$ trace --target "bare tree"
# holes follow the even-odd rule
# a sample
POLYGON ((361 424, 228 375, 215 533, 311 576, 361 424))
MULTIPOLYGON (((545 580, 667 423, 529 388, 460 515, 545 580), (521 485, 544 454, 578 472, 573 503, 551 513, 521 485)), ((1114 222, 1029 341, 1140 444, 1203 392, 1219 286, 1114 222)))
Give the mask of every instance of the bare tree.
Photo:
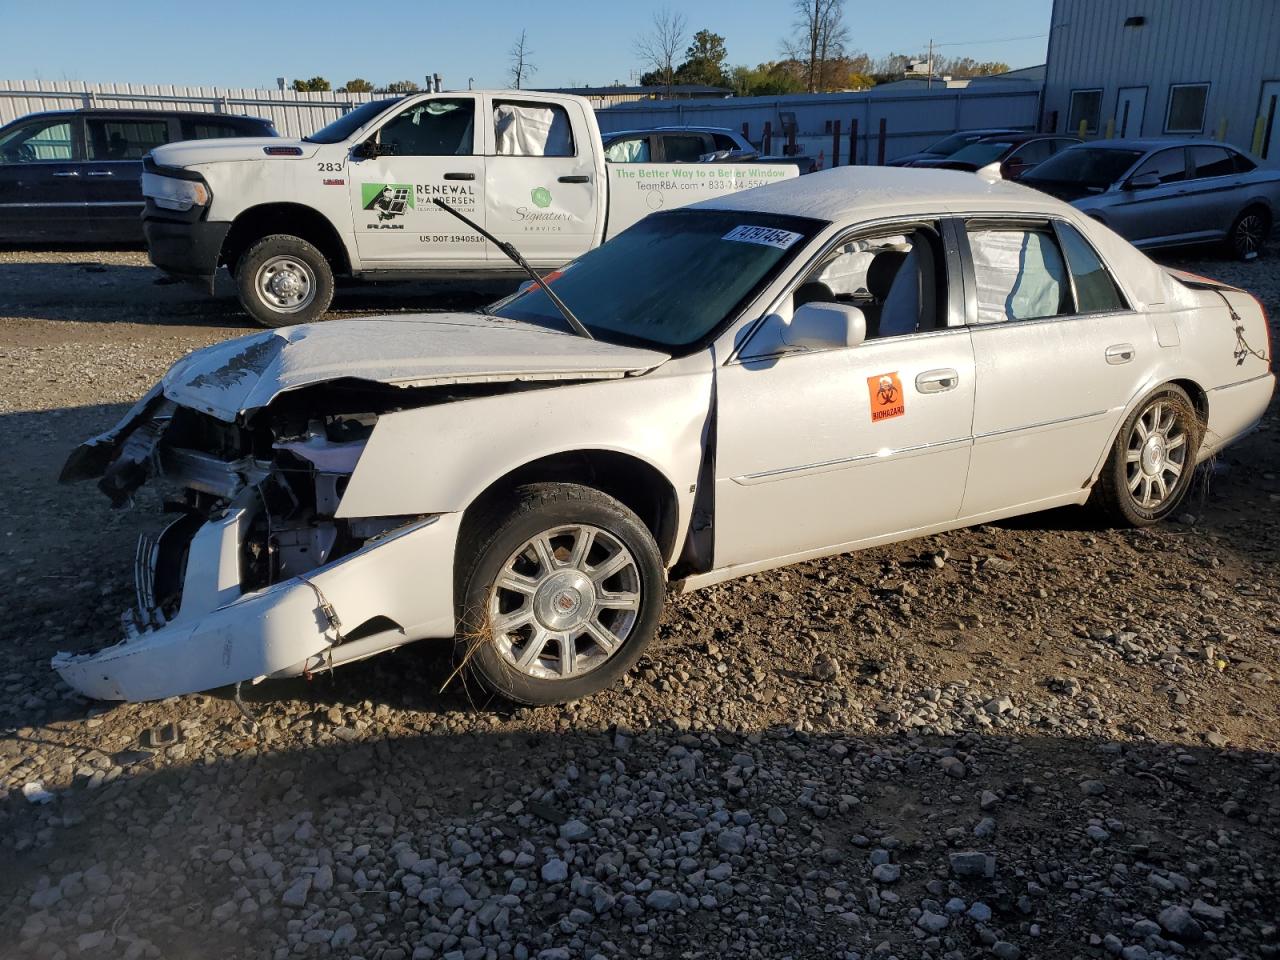
POLYGON ((784 44, 784 50, 788 56, 805 64, 806 90, 811 93, 825 89, 828 83, 831 62, 842 58, 849 33, 844 21, 844 0, 792 0, 797 17, 794 26, 797 35, 791 42, 784 44))
POLYGON ((514 89, 520 89, 525 81, 537 71, 537 67, 528 59, 534 54, 527 46, 526 30, 522 28, 521 34, 509 51, 510 61, 509 71, 514 89))
POLYGON ((675 60, 685 45, 687 24, 684 15, 665 9, 653 15, 653 32, 638 37, 634 43, 635 52, 657 77, 665 88, 665 95, 670 98, 675 70, 675 60))

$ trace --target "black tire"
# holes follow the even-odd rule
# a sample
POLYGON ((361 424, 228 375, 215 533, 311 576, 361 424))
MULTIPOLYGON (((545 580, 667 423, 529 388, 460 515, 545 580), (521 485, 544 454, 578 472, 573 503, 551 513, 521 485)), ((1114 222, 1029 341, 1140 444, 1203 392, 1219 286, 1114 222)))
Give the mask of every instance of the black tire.
POLYGON ((1260 206, 1252 206, 1242 211, 1234 221, 1225 241, 1227 253, 1237 260, 1247 261, 1256 259, 1264 254, 1271 230, 1270 216, 1267 210, 1260 206))
POLYGON ((1187 393, 1176 385, 1166 384, 1145 397, 1124 421, 1093 491, 1093 500, 1108 518, 1118 525, 1141 527, 1159 522, 1177 510, 1193 480, 1197 456, 1204 432, 1203 421, 1187 393), (1174 419, 1168 430, 1168 441, 1180 435, 1184 438, 1179 446, 1158 444, 1159 450, 1148 454, 1137 430, 1140 421, 1150 433, 1157 407, 1161 410, 1159 418, 1162 423, 1170 416, 1174 419), (1171 462, 1178 465, 1176 480, 1170 484, 1171 475, 1163 465, 1171 462), (1160 482, 1168 491, 1162 495, 1150 470, 1159 472, 1160 482), (1138 461, 1130 460, 1136 443, 1138 461))
POLYGON ((240 304, 262 327, 275 328, 314 321, 322 318, 332 301, 334 290, 334 278, 331 266, 322 253, 309 242, 291 235, 277 234, 266 236, 248 248, 235 265, 234 273, 240 304), (296 306, 287 306, 284 301, 271 301, 263 287, 269 278, 263 271, 290 275, 288 281, 307 291, 305 303, 301 298, 296 306))
MULTIPOLYGON (((457 589, 460 628, 457 648, 467 674, 489 690, 513 702, 530 705, 558 704, 582 698, 610 686, 635 664, 656 632, 665 597, 665 574, 661 556, 652 535, 637 515, 618 501, 592 488, 570 483, 539 483, 522 486, 477 512, 460 531, 457 589), (633 562, 620 573, 600 579, 600 597, 616 575, 636 585, 639 596, 635 612, 616 612, 627 624, 622 639, 609 654, 586 634, 572 640, 571 662, 589 663, 589 654, 604 658, 575 676, 532 675, 543 668, 543 659, 535 652, 531 667, 519 668, 514 660, 530 652, 545 624, 535 605, 550 596, 553 605, 573 592, 548 583, 526 601, 531 623, 500 637, 491 628, 491 605, 503 606, 515 592, 495 591, 495 582, 511 563, 528 565, 530 554, 518 552, 539 535, 577 526, 601 531, 607 536, 586 538, 591 551, 615 544, 625 548, 633 562)), ((578 541, 565 545, 563 532, 549 541, 560 561, 566 559, 559 551, 573 552, 578 541)), ((537 649, 554 652, 562 669, 566 655, 558 639, 550 639, 537 649)), ((610 620, 615 611, 605 610, 598 616, 613 625, 611 636, 621 629, 622 619, 610 620)), ((572 575, 571 556, 566 566, 549 568, 557 574, 572 575)), ((595 565, 604 570, 612 554, 605 552, 595 565)), ((534 581, 542 573, 528 575, 534 581)))

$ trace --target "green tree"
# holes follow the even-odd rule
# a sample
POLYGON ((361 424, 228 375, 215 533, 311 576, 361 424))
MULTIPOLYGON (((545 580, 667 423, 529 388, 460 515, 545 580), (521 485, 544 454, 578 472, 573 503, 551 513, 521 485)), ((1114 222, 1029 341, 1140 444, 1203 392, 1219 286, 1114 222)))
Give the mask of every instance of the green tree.
POLYGON ((339 92, 358 93, 369 93, 374 91, 374 85, 369 81, 362 78, 356 78, 346 82, 339 92))
POLYGON ((305 80, 298 79, 293 81, 292 90, 300 92, 325 92, 331 90, 331 86, 329 81, 323 77, 318 76, 305 80))
POLYGON ((676 83, 689 83, 716 86, 726 86, 728 81, 725 64, 727 57, 724 37, 704 29, 695 33, 693 40, 685 52, 685 61, 676 69, 675 78, 676 83))
POLYGON ((419 86, 413 80, 401 80, 392 82, 375 92, 398 94, 407 94, 414 93, 419 91, 419 86))
POLYGON ((760 63, 754 68, 743 65, 732 68, 728 81, 736 96, 775 96, 805 92, 806 66, 794 60, 760 63))

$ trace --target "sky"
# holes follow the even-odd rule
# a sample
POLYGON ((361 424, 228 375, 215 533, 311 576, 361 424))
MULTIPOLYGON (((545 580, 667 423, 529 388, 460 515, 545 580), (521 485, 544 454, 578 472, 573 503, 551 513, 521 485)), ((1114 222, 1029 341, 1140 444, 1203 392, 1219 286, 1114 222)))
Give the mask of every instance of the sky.
MULTIPOLYGON (((507 86, 508 50, 524 28, 537 72, 526 85, 550 87, 628 83, 645 68, 634 52, 634 39, 649 30, 663 0, 542 1, 478 0, 460 4, 313 0, 222 0, 207 4, 144 0, 53 0, 0 0, 0 80, 77 80, 273 88, 277 78, 327 77, 335 87, 357 75, 378 84, 439 73, 448 88, 507 86)), ((1052 0, 911 0, 889 4, 880 0, 845 0, 851 48, 877 56, 923 50, 932 36, 941 54, 1007 62, 1015 68, 1044 62, 1052 0)), ((789 0, 721 0, 669 4, 685 16, 689 32, 704 28, 725 36, 730 64, 752 64, 779 58, 781 41, 792 33, 793 13, 789 0)))

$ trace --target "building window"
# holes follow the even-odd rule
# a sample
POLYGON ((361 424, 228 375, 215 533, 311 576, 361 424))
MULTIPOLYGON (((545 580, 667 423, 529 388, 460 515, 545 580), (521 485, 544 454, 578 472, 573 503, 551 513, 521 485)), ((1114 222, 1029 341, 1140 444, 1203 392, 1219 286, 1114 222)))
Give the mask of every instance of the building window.
POLYGON ((1165 133, 1203 133, 1205 114, 1209 84, 1205 83, 1171 85, 1165 127, 1165 133))
POLYGON ((1078 133, 1082 120, 1086 125, 1086 133, 1098 133, 1101 112, 1102 96, 1102 89, 1072 91, 1071 102, 1068 120, 1067 132, 1078 133))

